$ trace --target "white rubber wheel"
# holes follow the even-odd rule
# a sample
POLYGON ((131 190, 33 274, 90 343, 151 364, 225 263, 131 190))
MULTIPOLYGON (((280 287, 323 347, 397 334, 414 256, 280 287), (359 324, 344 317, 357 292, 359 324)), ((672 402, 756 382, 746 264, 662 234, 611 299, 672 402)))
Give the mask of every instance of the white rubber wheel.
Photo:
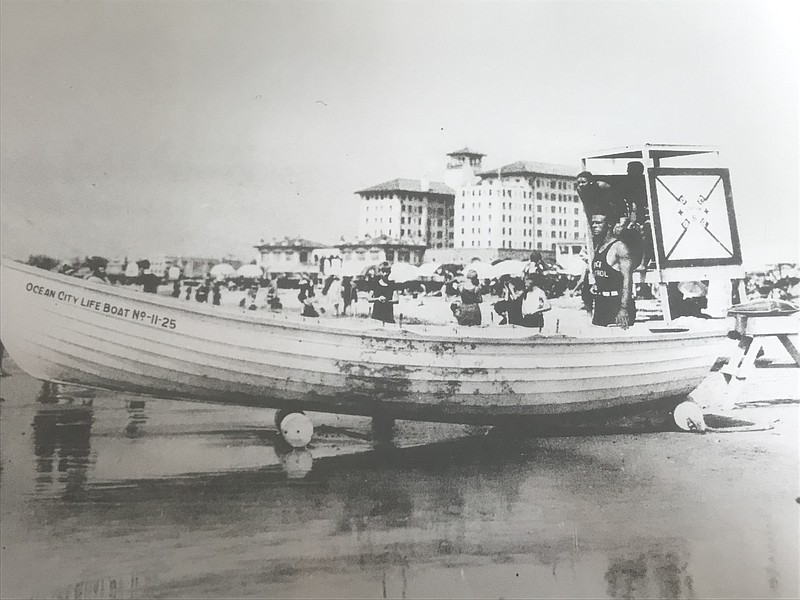
POLYGON ((708 430, 704 420, 703 412, 700 406, 693 402, 689 401, 685 401, 677 405, 673 412, 673 418, 677 426, 684 431, 692 431, 703 432, 708 430))
POLYGON ((290 413, 281 420, 280 427, 280 434, 287 443, 294 448, 305 448, 310 442, 313 435, 313 423, 307 416, 301 413, 290 413))

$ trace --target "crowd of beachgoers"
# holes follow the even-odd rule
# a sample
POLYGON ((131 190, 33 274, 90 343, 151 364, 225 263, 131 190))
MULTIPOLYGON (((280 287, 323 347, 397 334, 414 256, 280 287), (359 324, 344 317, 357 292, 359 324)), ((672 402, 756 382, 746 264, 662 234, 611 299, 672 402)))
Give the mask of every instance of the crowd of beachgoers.
MULTIPOLYGON (((90 257, 80 262, 65 263, 39 256, 31 256, 28 263, 65 274, 112 285, 120 285, 182 300, 244 311, 300 312, 306 316, 331 317, 368 317, 372 314, 371 291, 378 273, 372 270, 355 277, 334 274, 300 274, 298 279, 277 279, 252 264, 251 275, 260 272, 261 276, 247 277, 231 273, 200 278, 175 277, 175 269, 159 277, 151 272, 148 260, 138 262, 138 277, 112 276, 105 273, 106 260, 100 257, 90 257)), ((516 271, 497 276, 479 278, 476 291, 481 297, 484 313, 489 310, 493 322, 504 323, 508 316, 502 309, 509 296, 525 289, 525 281, 531 280, 547 299, 576 297, 574 301, 560 303, 591 310, 591 296, 586 278, 567 274, 538 257, 516 271)), ((461 265, 444 265, 431 276, 395 284, 396 294, 406 307, 412 301, 415 306, 442 304, 455 314, 462 286, 471 270, 469 264, 461 265)), ((800 271, 797 265, 785 263, 749 273, 745 281, 748 300, 763 298, 797 301, 800 296, 800 271)), ((687 282, 675 285, 675 301, 681 305, 680 314, 688 316, 703 316, 706 282, 687 282)), ((657 302, 648 285, 637 288, 637 303, 657 302)))

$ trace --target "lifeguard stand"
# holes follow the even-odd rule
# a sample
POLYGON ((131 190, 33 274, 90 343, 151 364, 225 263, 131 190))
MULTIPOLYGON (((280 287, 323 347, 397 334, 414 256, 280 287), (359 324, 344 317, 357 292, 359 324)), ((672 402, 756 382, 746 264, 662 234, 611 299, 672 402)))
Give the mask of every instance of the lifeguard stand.
POLYGON ((645 144, 595 152, 582 158, 583 169, 591 171, 598 179, 606 181, 613 186, 621 185, 626 176, 627 162, 640 161, 644 167, 645 188, 650 215, 650 225, 654 247, 655 268, 637 270, 634 275, 634 283, 658 284, 664 320, 669 323, 672 319, 668 298, 668 283, 688 281, 725 281, 728 287, 738 280, 741 301, 745 301, 741 251, 728 169, 715 166, 687 166, 688 158, 704 155, 703 162, 719 157, 719 151, 712 146, 689 145, 645 144))

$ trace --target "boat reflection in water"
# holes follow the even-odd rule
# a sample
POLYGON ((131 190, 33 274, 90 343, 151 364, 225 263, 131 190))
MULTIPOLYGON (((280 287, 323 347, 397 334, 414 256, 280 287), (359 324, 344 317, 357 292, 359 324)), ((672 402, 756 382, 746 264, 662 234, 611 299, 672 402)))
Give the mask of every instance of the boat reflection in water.
POLYGON ((33 434, 33 449, 36 460, 36 476, 37 491, 44 492, 63 486, 65 499, 80 497, 84 489, 91 460, 91 449, 90 444, 93 416, 91 391, 85 389, 78 397, 72 396, 65 392, 63 386, 44 382, 37 398, 40 408, 33 418, 32 426, 33 434))

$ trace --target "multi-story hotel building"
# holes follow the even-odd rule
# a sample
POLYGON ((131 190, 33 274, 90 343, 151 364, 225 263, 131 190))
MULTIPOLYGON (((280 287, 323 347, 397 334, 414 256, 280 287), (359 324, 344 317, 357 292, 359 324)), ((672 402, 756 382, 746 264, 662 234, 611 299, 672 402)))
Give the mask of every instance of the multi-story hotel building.
POLYGON ((575 187, 575 177, 578 170, 565 166, 526 161, 518 161, 497 169, 478 172, 474 180, 456 189, 454 235, 455 249, 464 248, 529 251, 533 249, 555 252, 559 249, 564 253, 577 254, 586 244, 587 225, 575 187))
POLYGON ((420 245, 430 248, 445 248, 452 247, 454 242, 453 223, 453 206, 454 190, 443 183, 411 179, 396 179, 355 192, 361 197, 358 235, 360 239, 368 237, 377 238, 384 236, 402 241, 406 241, 415 246, 420 245))

